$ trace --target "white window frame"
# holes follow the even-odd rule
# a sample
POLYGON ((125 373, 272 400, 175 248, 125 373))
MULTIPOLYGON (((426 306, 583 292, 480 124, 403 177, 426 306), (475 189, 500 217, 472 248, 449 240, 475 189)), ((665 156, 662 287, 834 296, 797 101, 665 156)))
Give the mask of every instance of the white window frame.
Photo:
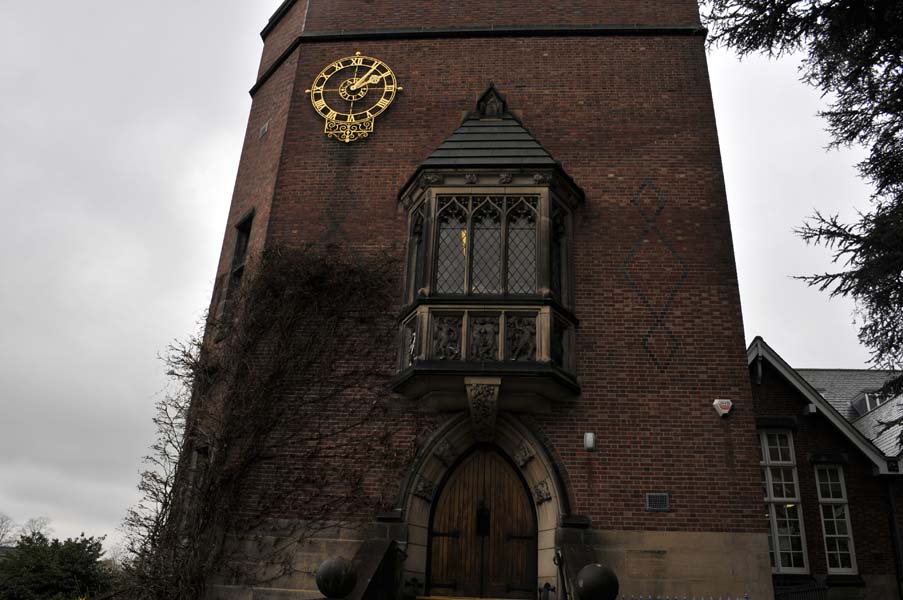
MULTIPOLYGON (((815 465, 815 476, 823 538, 827 570, 828 574, 858 574, 858 569, 851 523, 848 497, 846 489, 844 471, 840 465, 815 465), (841 505, 845 506, 845 516, 851 561, 851 568, 831 568, 828 555, 827 534, 825 528, 825 519, 823 510, 826 505, 831 506, 841 505), (842 498, 823 498, 821 491, 821 481, 819 477, 819 469, 830 469, 836 471, 839 476, 840 487, 842 494, 842 498)), ((831 537, 844 537, 834 535, 831 537)))
POLYGON ((891 399, 888 395, 882 394, 878 391, 873 391, 865 393, 865 398, 866 412, 871 412, 887 402, 891 399))
POLYGON ((768 515, 775 564, 772 568, 772 572, 776 574, 809 574, 809 566, 804 516, 801 501, 798 471, 796 464, 796 457, 792 431, 771 429, 769 430, 759 430, 760 468, 765 472, 765 497, 763 498, 768 515), (803 567, 792 567, 782 566, 779 545, 779 538, 777 526, 776 505, 784 505, 794 503, 798 510, 803 563, 803 567), (786 498, 774 498, 773 493, 773 484, 771 468, 792 468, 792 473, 795 496, 786 498), (791 461, 772 461, 768 452, 767 437, 770 433, 787 436, 791 461))

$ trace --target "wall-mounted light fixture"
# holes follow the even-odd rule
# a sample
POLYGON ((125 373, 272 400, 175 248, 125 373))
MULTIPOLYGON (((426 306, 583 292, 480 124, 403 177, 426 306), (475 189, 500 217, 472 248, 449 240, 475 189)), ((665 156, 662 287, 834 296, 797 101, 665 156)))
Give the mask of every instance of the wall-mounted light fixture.
POLYGON ((595 434, 591 432, 586 432, 588 433, 584 433, 584 449, 591 452, 595 450, 596 441, 595 438, 595 434))

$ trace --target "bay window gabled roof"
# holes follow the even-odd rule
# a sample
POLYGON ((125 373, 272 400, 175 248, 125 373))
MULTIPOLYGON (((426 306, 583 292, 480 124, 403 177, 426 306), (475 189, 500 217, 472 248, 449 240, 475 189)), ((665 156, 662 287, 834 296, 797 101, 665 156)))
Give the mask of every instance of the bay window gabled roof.
POLYGON ((475 110, 467 114, 459 127, 421 163, 399 192, 399 198, 402 198, 423 173, 471 169, 475 171, 495 170, 513 172, 525 172, 533 169, 543 173, 556 173, 572 190, 578 202, 582 202, 585 196, 584 192, 564 170, 561 165, 530 132, 516 115, 510 111, 504 97, 490 81, 489 86, 478 99, 475 110))
POLYGON ((558 164, 551 155, 507 108, 507 103, 491 82, 489 87, 478 100, 477 109, 469 114, 462 123, 423 163, 423 167, 493 167, 497 166, 516 167, 554 167, 558 164))

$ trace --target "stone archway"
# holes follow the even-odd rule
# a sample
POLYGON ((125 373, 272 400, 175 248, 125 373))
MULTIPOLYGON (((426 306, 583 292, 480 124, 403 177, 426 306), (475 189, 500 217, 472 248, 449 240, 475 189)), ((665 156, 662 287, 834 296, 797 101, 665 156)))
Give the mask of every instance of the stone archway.
MULTIPOLYGON (((453 419, 431 437, 424 445, 408 479, 402 500, 408 533, 407 557, 404 564, 404 577, 407 582, 416 581, 421 585, 425 582, 428 564, 428 557, 430 518, 440 484, 462 456, 484 440, 475 430, 471 420, 466 414, 453 419)), ((548 453, 533 433, 517 417, 503 412, 498 417, 493 444, 510 459, 519 471, 531 495, 536 512, 537 538, 537 590, 547 583, 557 587, 557 568, 554 562, 555 552, 555 535, 561 517, 569 505, 566 492, 548 453)), ((419 594, 424 589, 412 590, 419 594)))

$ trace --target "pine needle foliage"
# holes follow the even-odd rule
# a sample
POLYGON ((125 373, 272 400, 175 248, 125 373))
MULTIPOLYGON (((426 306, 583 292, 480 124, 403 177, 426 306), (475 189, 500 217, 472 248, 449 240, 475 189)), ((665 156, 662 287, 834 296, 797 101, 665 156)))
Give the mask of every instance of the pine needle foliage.
MULTIPOLYGON (((805 55, 801 68, 802 80, 822 91, 828 106, 822 113, 832 137, 832 147, 858 145, 868 148, 868 156, 857 165, 860 175, 874 187, 869 209, 859 213, 857 222, 845 223, 836 215, 816 213, 796 231, 808 243, 820 244, 831 250, 838 270, 799 277, 831 295, 848 297, 855 300, 860 341, 870 350, 873 366, 898 372, 903 368, 903 3, 898 0, 710 0, 703 2, 703 23, 710 28, 710 45, 729 47, 742 56, 760 52, 774 58, 799 51, 805 55)), ((903 375, 892 377, 883 392, 896 395, 903 391, 903 375)))

